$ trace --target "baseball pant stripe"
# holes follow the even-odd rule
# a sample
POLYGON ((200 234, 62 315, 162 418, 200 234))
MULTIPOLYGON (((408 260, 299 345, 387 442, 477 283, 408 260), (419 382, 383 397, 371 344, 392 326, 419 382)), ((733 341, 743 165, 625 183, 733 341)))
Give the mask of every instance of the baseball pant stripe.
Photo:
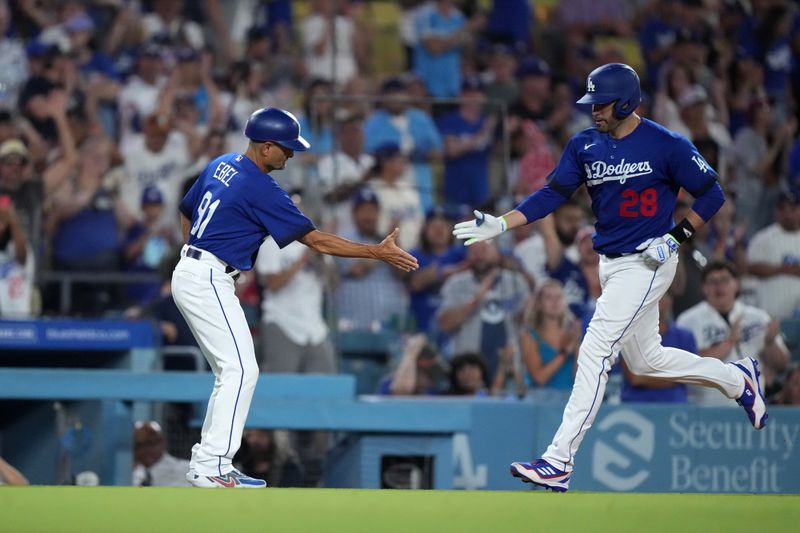
MULTIPOLYGON (((215 295, 224 319, 232 338, 237 354, 241 371, 239 385, 231 419, 231 424, 229 433, 228 446, 224 455, 226 456, 230 451, 232 437, 236 413, 238 405, 245 373, 237 341, 229 322, 218 293, 213 281, 213 269, 209 269, 209 280, 215 295)), ((218 463, 218 468, 221 476, 222 474, 221 468, 222 456, 219 456, 218 463)))
MULTIPOLYGON (((654 271, 646 292, 645 293, 640 304, 618 338, 611 344, 611 348, 609 354, 602 359, 600 371, 597 377, 597 381, 593 398, 590 408, 580 426, 578 431, 570 441, 568 449, 569 457, 569 462, 571 465, 574 454, 572 450, 575 439, 582 434, 584 425, 592 413, 596 402, 601 383, 603 373, 608 371, 605 366, 606 362, 614 355, 614 347, 624 336, 628 329, 634 321, 637 315, 644 305, 655 281, 657 271, 654 271)), ((567 464, 564 464, 563 470, 567 470, 567 464)))

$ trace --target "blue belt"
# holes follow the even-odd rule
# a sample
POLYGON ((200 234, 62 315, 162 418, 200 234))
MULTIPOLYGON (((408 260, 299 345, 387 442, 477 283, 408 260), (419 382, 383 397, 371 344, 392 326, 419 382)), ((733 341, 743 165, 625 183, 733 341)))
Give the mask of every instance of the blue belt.
MULTIPOLYGON (((186 252, 186 257, 188 257, 196 260, 200 260, 202 256, 202 251, 191 247, 189 247, 186 252)), ((241 274, 241 271, 226 264, 225 269, 225 273, 231 275, 234 281, 238 280, 241 274)))

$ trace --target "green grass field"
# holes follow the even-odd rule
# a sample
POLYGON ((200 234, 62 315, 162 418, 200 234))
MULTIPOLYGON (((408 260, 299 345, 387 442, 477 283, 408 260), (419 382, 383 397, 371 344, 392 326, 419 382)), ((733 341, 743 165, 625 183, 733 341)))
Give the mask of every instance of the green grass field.
POLYGON ((604 532, 725 532, 793 531, 800 522, 800 496, 760 495, 640 494, 587 493, 420 491, 325 489, 205 490, 186 488, 59 487, 0 487, 0 532, 130 532, 144 533, 193 531, 246 532, 431 532, 604 532))

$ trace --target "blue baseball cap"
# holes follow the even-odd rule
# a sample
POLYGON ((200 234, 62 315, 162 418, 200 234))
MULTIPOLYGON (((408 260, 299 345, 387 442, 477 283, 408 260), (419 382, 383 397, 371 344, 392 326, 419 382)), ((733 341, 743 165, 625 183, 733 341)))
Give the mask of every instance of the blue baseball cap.
POLYGON ((366 203, 370 203, 378 206, 379 202, 378 198, 376 194, 372 189, 364 187, 358 190, 353 194, 352 199, 352 207, 355 208, 361 205, 366 203))
POLYGON ((147 187, 143 191, 141 201, 142 206, 148 205, 159 204, 160 205, 164 203, 163 196, 162 192, 155 186, 152 185, 147 187))
POLYGON ((374 150, 372 155, 375 158, 376 164, 381 164, 387 160, 401 153, 401 149, 399 145, 395 143, 386 143, 379 146, 374 150))
POLYGON ((26 48, 26 53, 28 57, 42 57, 50 53, 51 46, 37 39, 33 39, 27 43, 26 48))
POLYGON ((516 72, 516 77, 520 79, 531 76, 538 76, 549 77, 551 73, 550 67, 545 61, 535 57, 529 57, 522 61, 519 65, 516 72))

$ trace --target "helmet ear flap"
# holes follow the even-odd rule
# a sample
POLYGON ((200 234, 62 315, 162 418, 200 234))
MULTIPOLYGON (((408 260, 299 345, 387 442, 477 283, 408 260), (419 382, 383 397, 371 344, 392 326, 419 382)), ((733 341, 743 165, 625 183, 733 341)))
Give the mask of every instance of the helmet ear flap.
POLYGON ((630 113, 631 102, 628 100, 617 100, 614 105, 613 109, 615 118, 621 120, 627 117, 630 113))

